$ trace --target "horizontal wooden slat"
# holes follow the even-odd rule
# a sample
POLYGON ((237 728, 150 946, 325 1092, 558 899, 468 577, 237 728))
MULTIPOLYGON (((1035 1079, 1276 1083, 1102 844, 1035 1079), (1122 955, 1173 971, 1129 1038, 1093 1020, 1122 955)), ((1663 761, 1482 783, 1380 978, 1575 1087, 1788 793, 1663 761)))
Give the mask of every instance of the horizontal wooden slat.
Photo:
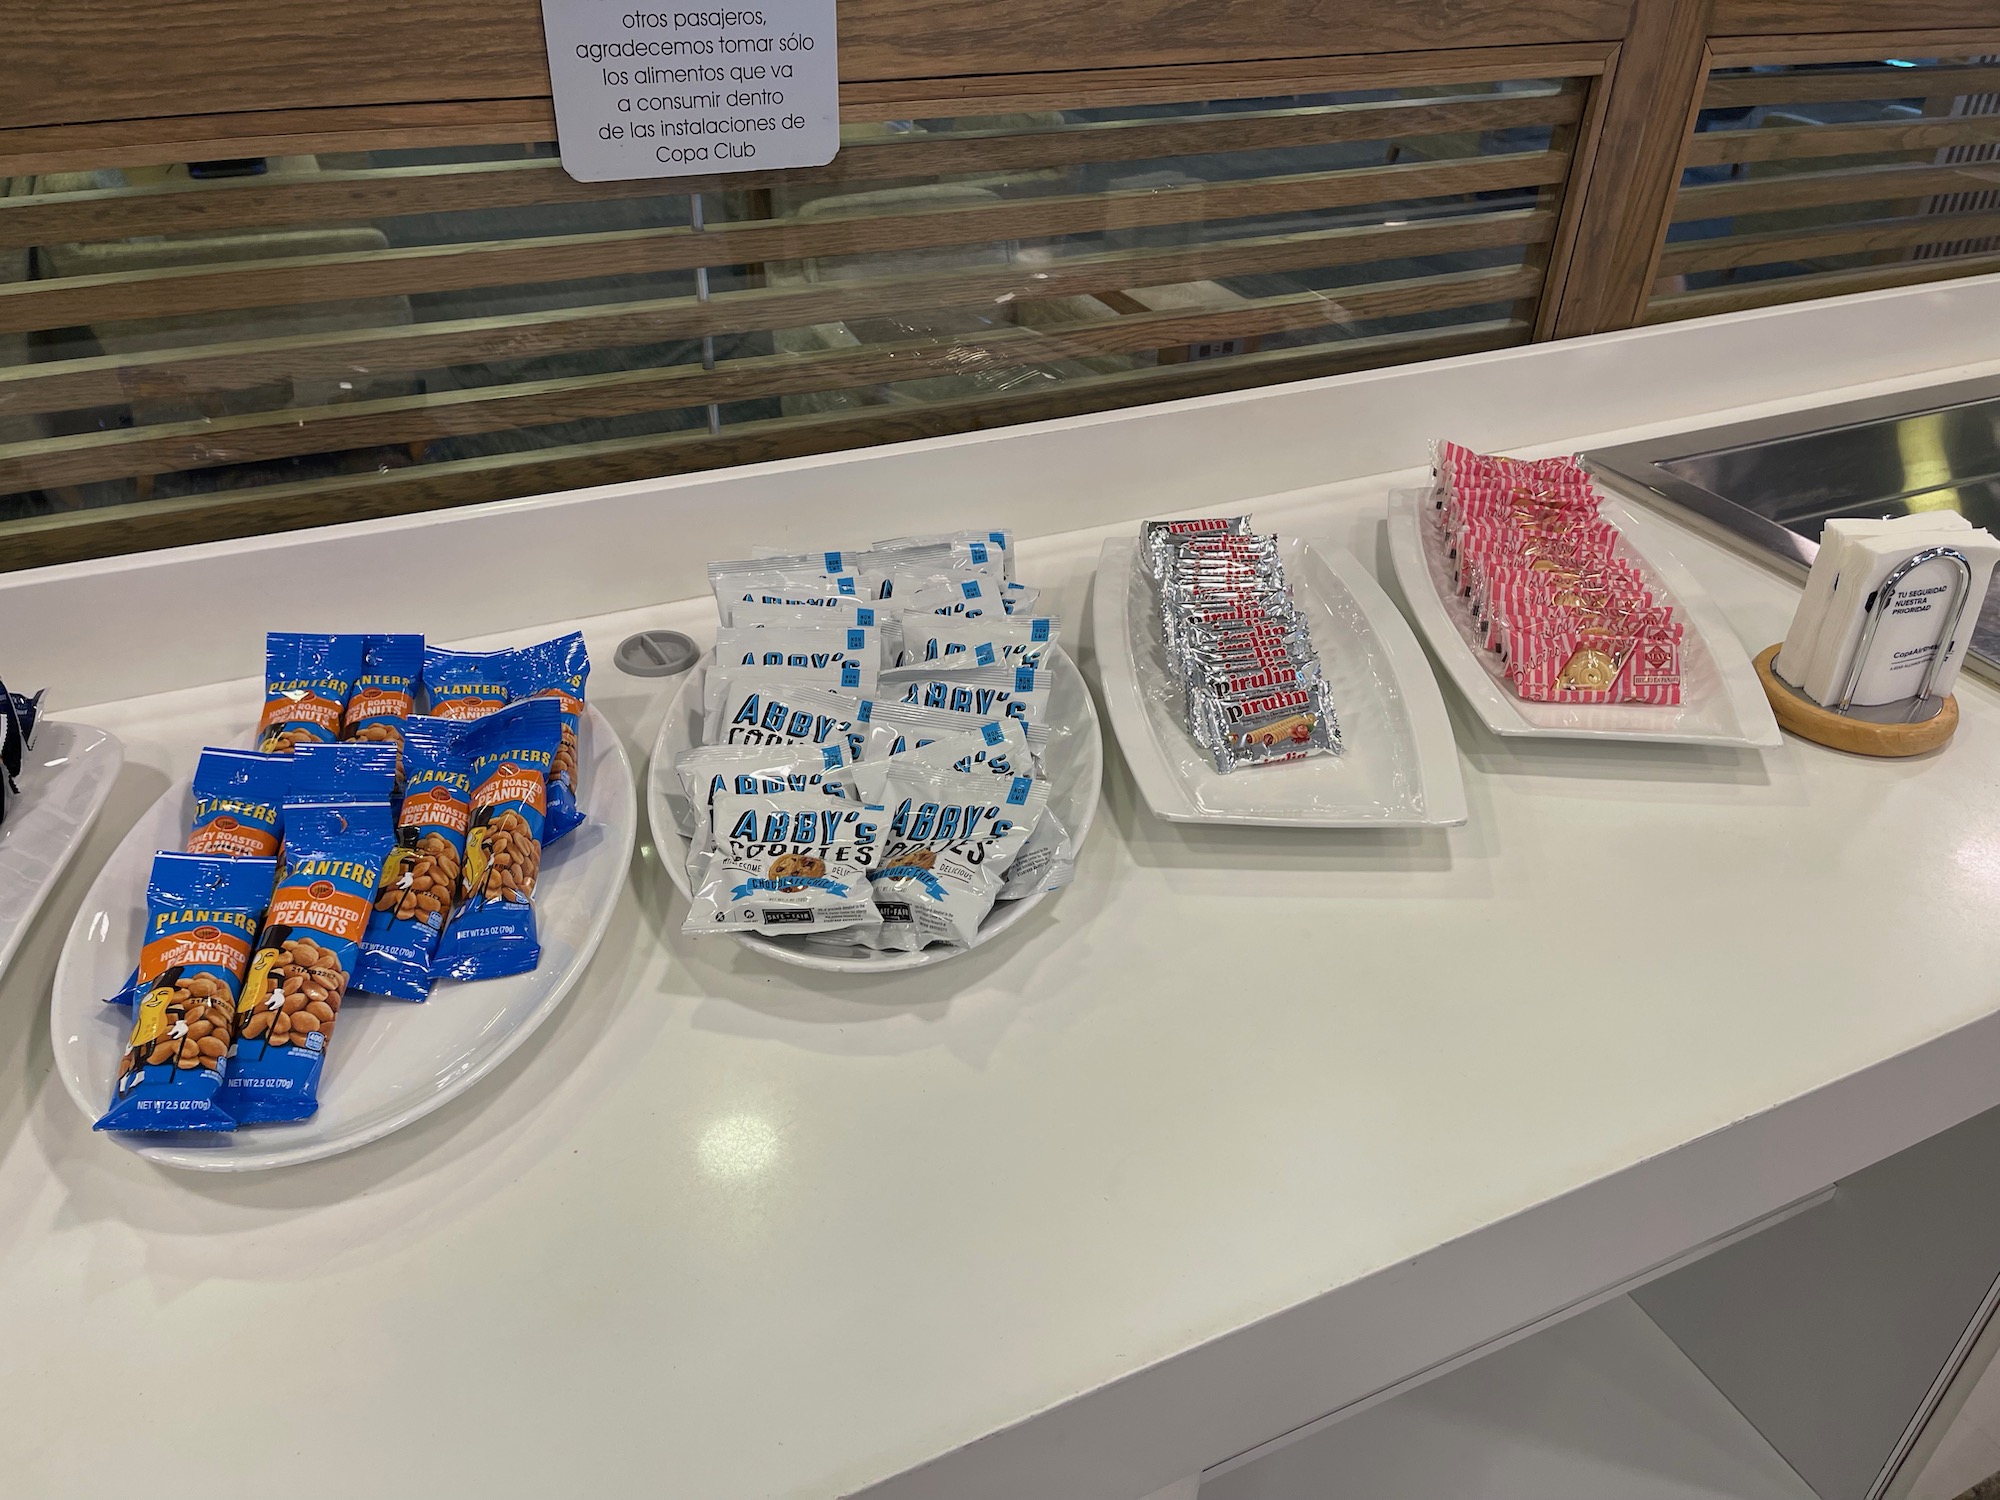
MULTIPOLYGON (((1776 34, 1754 34, 1764 28, 1724 28, 1719 17, 1712 26, 1709 44, 1714 68, 1796 64, 1874 63, 1889 57, 1964 62, 1987 55, 2000 45, 2000 27, 1995 26, 1989 13, 1978 16, 1987 25, 1965 24, 1940 10, 1940 24, 1920 29, 1859 26, 1850 28, 1785 28, 1776 34), (1753 34, 1733 34, 1741 29, 1753 34)), ((1895 21, 1896 16, 1875 6, 1874 21, 1895 21)))
POLYGON ((1308 211, 1553 183, 1564 177, 1567 153, 1548 151, 1249 180, 1005 201, 941 210, 801 221, 759 221, 700 232, 684 229, 648 230, 301 257, 0 285, 0 332, 56 328, 112 320, 681 270, 702 266, 911 249, 1308 211))
POLYGON ((334 152, 520 144, 555 139, 553 106, 547 97, 342 108, 320 108, 181 116, 0 130, 0 178, 206 160, 334 152))
POLYGON ((0 445, 0 493, 115 478, 393 444, 927 377, 962 370, 972 357, 986 367, 1043 363, 1082 356, 1129 353, 1223 339, 1257 337, 1392 316, 1509 301, 1533 294, 1540 282, 1538 269, 1501 269, 1434 276, 1226 303, 1212 310, 1150 312, 1051 329, 1009 327, 972 335, 900 341, 807 355, 787 354, 728 360, 711 370, 692 364, 170 424, 0 445))
POLYGON ((692 296, 152 352, 0 368, 0 415, 59 411, 138 399, 187 398, 285 380, 327 380, 411 373, 453 365, 635 346, 669 339, 773 329, 927 308, 1076 295, 1210 279, 1546 243, 1553 231, 1554 215, 1548 210, 1526 209, 1177 246, 1045 259, 993 269, 960 270, 727 292, 703 302, 692 296))
POLYGON ((614 440, 559 449, 465 460, 390 472, 312 481, 0 523, 0 571, 415 512, 580 487, 903 441, 1401 363, 1481 352, 1526 341, 1529 327, 1521 321, 1496 321, 1436 332, 1426 331, 1172 365, 1080 380, 1054 388, 803 419, 784 419, 727 427, 718 438, 697 432, 614 440))
POLYGON ((1712 270, 1905 248, 2000 235, 2000 212, 1916 216, 1816 229, 1787 229, 1709 239, 1674 242, 1665 248, 1658 271, 1662 277, 1712 270))
POLYGON ((841 90, 843 120, 950 117, 971 114, 999 114, 1079 108, 1118 108, 1198 99, 1229 100, 1334 92, 1598 76, 1618 50, 1615 40, 1564 44, 1267 59, 1258 61, 986 75, 875 82, 844 81, 841 90))
MULTIPOLYGON (((1984 29, 1994 25, 1991 0, 1929 0, 1897 6, 1884 5, 1883 0, 1717 0, 1711 23, 1715 35, 1734 38, 1758 37, 1780 41, 1852 33, 1868 33, 1880 38, 1875 44, 1888 56, 1925 57, 1949 54, 1923 49, 1940 29, 1984 29)), ((1870 53, 1855 51, 1845 55, 1866 58, 1870 53)))
POLYGON ((1705 109, 1743 108, 1756 105, 1870 101, 1912 98, 1946 98, 2000 91, 2000 66, 1947 66, 1912 68, 1895 68, 1878 65, 1786 74, 1756 73, 1710 77, 1702 103, 1705 109))
POLYGON ((1949 193, 1987 191, 2000 188, 2000 163, 1938 167, 1921 164, 1897 164, 1782 175, 1682 188, 1673 209, 1674 222, 1845 204, 1863 204, 1949 193))
MULTIPOLYGON (((1272 98, 1327 92, 1597 76, 1617 49, 1614 41, 1373 55, 1285 58, 1262 61, 843 83, 842 120, 854 122, 1130 106, 1191 101, 1272 98)), ((0 129, 0 177, 238 157, 402 148, 525 144, 555 139, 553 109, 547 97, 530 97, 178 116, 0 129)), ((760 180, 754 175, 733 180, 740 186, 760 180)))
MULTIPOLYGON (((474 14, 446 0, 346 0, 334 5, 252 5, 246 0, 67 0, 15 9, 0 57, 0 127, 163 115, 183 109, 188 98, 227 99, 249 110, 430 100, 544 97, 550 92, 541 12, 534 0, 486 0, 474 14)), ((841 0, 839 54, 842 77, 855 80, 905 80, 961 75, 1190 64, 1313 56, 1614 41, 1626 34, 1632 0, 1543 0, 1530 7, 1508 0, 1388 0, 1360 7, 1341 0, 1205 0, 1196 6, 1149 0, 1101 0, 1090 6, 1031 0, 1005 8, 921 0, 841 0)))
MULTIPOLYGON (((249 178, 220 182, 101 190, 0 200, 0 246, 26 246, 163 233, 209 233, 253 227, 368 222, 395 215, 651 197, 718 188, 730 177, 595 183, 576 182, 552 158, 409 168, 327 171, 286 179, 249 178)), ((852 142, 828 165, 785 173, 786 184, 828 183, 1056 167, 1569 123, 1578 117, 1582 97, 1574 90, 1543 89, 1468 99, 1429 99, 1077 125, 1062 129, 914 134, 852 142)))
POLYGON ((1933 152, 1944 147, 2000 143, 2000 115, 1929 121, 1890 121, 1843 125, 1818 125, 1695 134, 1689 144, 1685 165, 1700 166, 1849 155, 1907 152, 1933 152))
POLYGON ((2000 254, 1985 254, 1954 258, 1902 263, 1757 282, 1656 298, 1649 307, 1645 322, 1657 323, 1738 311, 1807 299, 1862 292, 2000 271, 2000 254))

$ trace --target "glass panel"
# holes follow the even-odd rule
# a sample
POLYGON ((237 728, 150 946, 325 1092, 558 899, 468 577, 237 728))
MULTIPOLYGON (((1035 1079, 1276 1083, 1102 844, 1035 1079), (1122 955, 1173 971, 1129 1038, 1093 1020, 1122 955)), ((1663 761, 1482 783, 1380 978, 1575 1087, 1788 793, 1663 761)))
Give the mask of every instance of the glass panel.
POLYGON ((572 182, 548 142, 318 155, 52 174, 0 185, 0 336, 0 558, 14 566, 154 544, 169 501, 180 541, 526 492, 575 483, 738 461, 750 450, 731 438, 784 431, 783 452, 870 441, 869 417, 935 407, 934 431, 980 426, 1526 339, 1582 95, 1579 80, 1528 80, 1239 100, 1048 109, 988 116, 849 123, 832 167, 694 184, 572 182))
POLYGON ((1718 70, 1710 76, 1709 106, 1700 112, 1655 295, 1662 297, 2000 252, 2000 175, 1982 164, 2000 162, 2000 56, 1769 66, 1718 70))

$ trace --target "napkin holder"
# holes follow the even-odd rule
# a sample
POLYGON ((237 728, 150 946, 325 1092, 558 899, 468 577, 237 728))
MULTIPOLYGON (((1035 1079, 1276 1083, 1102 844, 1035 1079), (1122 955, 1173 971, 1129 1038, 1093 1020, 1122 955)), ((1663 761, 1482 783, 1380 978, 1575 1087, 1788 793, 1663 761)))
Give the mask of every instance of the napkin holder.
POLYGON ((1823 706, 1777 676, 1773 667, 1781 646, 1770 646, 1755 659, 1756 672, 1781 728, 1833 749, 1876 757, 1905 757, 1924 753, 1947 744, 1957 729, 1959 713, 1955 696, 1935 694, 1935 683, 1955 641, 1971 588, 1972 568, 1968 559, 1954 547, 1942 546, 1923 550, 1903 562, 1884 579, 1860 639, 1840 697, 1833 707, 1823 706), (1903 580, 1917 568, 1940 559, 1957 563, 1951 599, 1925 675, 1916 696, 1880 705, 1855 705, 1852 700, 1864 673, 1881 621, 1888 614, 1903 580))

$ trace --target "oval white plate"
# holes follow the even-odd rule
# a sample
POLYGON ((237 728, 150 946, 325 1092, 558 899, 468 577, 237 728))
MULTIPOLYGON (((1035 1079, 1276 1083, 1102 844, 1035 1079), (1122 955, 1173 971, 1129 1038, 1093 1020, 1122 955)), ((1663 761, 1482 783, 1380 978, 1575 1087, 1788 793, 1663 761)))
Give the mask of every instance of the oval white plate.
POLYGON ((41 906, 94 823, 110 793, 123 760, 122 744, 107 732, 85 725, 46 721, 39 727, 34 748, 24 755, 19 798, 10 798, 6 823, 0 823, 0 974, 4 973, 41 906))
MULTIPOLYGON (((474 983, 441 981, 422 1005, 355 994, 344 1004, 321 1084, 319 1110, 309 1121, 212 1134, 105 1135, 150 1161, 174 1167, 223 1172, 259 1170, 319 1160, 372 1142, 424 1116, 484 1077, 533 1033, 570 991, 603 937, 630 863, 638 818, 630 761, 611 726, 591 707, 585 731, 587 822, 546 855, 538 882, 536 909, 543 956, 534 973, 474 983)), ((50 1034, 58 1071, 78 1108, 93 1123, 108 1105, 113 1075, 129 1034, 129 1012, 103 1002, 125 981, 138 950, 151 860, 156 850, 180 848, 192 811, 191 787, 170 790, 140 819, 108 861, 75 918, 55 977, 50 1034)))
POLYGON ((1678 707, 1629 704, 1587 705, 1531 702, 1516 695, 1472 624, 1469 609, 1452 586, 1436 529, 1424 514, 1426 492, 1400 491, 1390 494, 1388 532, 1392 562, 1414 618, 1461 693, 1490 730, 1497 735, 1757 747, 1779 746, 1783 740, 1747 652, 1696 577, 1674 556, 1662 525, 1607 496, 1602 511, 1621 533, 1628 552, 1663 585, 1685 627, 1682 652, 1683 701, 1678 707))
MULTIPOLYGON (((1071 733, 1052 736, 1044 767, 1051 783, 1050 807, 1071 835, 1074 848, 1080 850, 1096 815, 1102 777, 1102 735, 1089 689, 1066 652, 1056 649, 1049 707, 1053 724, 1069 726, 1071 733)), ((680 819, 691 815, 672 768, 681 753, 699 743, 704 669, 697 667, 688 673, 666 713, 648 764, 646 808, 654 845, 683 899, 692 896, 687 864, 689 838, 680 819)), ((800 938, 774 939, 761 934, 736 932, 729 935, 747 947, 787 963, 832 972, 877 973, 923 967, 946 961, 969 950, 935 945, 916 952, 881 952, 800 938)), ((981 946, 1014 925, 1049 893, 1038 892, 1018 900, 996 904, 980 927, 975 946, 981 946)))
POLYGON ((1286 575, 1310 628, 1342 733, 1343 753, 1222 774, 1182 726, 1177 691, 1168 683, 1153 588, 1139 568, 1137 538, 1108 539, 1093 586, 1093 616, 1107 710, 1135 782, 1155 814, 1166 820, 1280 827, 1353 828, 1462 825, 1467 810, 1455 739, 1429 663, 1399 612, 1351 552, 1321 539, 1286 539, 1281 545, 1286 575))

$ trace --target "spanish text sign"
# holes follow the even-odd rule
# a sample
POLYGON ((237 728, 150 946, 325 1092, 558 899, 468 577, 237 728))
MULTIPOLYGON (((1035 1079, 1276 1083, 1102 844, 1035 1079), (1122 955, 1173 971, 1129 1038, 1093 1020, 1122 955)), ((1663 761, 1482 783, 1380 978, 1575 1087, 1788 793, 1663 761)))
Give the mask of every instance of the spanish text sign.
POLYGON ((742 9, 633 9, 633 0, 542 0, 562 163, 571 176, 584 182, 686 176, 824 165, 839 149, 836 0, 757 0, 742 9))

